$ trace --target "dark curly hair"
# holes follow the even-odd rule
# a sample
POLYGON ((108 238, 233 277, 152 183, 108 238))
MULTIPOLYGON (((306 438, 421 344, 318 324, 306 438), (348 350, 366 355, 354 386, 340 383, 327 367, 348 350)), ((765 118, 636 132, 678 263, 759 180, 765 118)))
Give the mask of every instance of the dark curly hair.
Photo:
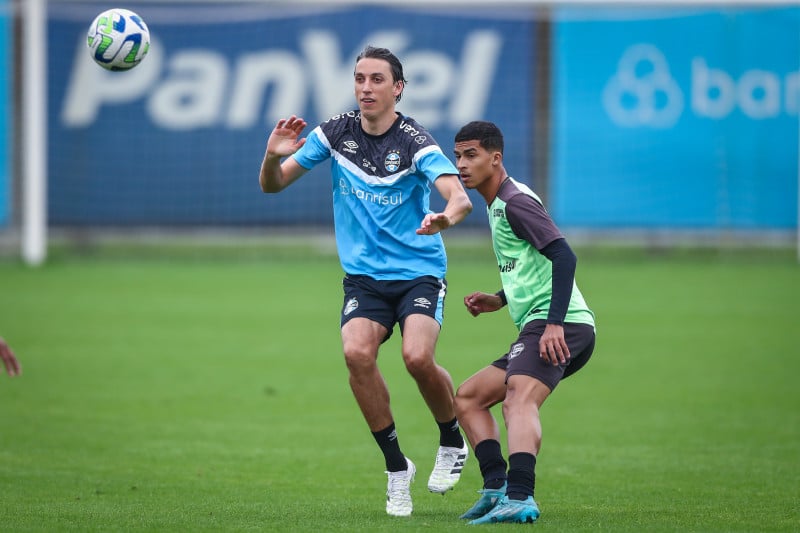
POLYGON ((502 132, 494 123, 486 121, 472 121, 461 128, 457 133, 455 137, 455 143, 473 140, 477 140, 482 148, 491 151, 499 151, 502 155, 504 148, 504 141, 502 132))

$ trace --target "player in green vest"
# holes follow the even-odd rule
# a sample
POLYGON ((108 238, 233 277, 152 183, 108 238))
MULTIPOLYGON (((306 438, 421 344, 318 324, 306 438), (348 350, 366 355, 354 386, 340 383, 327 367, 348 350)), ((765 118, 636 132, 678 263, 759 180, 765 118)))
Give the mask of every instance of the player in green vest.
POLYGON ((527 186, 508 176, 503 164, 504 141, 501 130, 491 122, 477 121, 465 125, 456 135, 454 153, 458 170, 465 188, 477 190, 486 201, 493 244, 503 288, 495 294, 476 292, 465 297, 464 304, 473 316, 507 307, 520 333, 506 354, 469 378, 458 389, 455 402, 457 418, 475 452, 484 482, 480 500, 462 516, 473 524, 501 522, 534 522, 541 514, 534 499, 535 465, 541 442, 540 407, 561 380, 578 371, 590 359, 595 343, 594 315, 574 281, 577 258, 536 194, 527 186), (501 401, 508 438, 508 463, 502 455, 498 427, 489 409, 501 401))

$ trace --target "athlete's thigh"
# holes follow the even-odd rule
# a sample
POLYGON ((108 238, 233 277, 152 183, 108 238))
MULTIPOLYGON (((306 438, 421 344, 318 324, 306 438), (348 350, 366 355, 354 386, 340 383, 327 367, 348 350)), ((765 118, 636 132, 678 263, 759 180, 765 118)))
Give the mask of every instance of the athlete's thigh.
POLYGON ((551 393, 554 388, 545 383, 538 378, 524 374, 514 374, 508 376, 507 395, 506 401, 509 405, 524 406, 534 405, 539 409, 547 398, 551 393))
POLYGON ((387 336, 387 329, 382 324, 363 317, 357 317, 347 321, 341 328, 341 333, 343 350, 346 356, 351 357, 356 357, 377 358, 378 350, 380 345, 387 336))
POLYGON ((408 355, 415 356, 433 357, 441 326, 435 319, 429 316, 421 314, 411 314, 405 320, 402 335, 402 341, 403 353, 408 355))
POLYGON ((464 400, 481 408, 489 408, 503 401, 506 395, 506 375, 505 370, 492 365, 483 368, 471 376, 460 385, 455 396, 464 400))

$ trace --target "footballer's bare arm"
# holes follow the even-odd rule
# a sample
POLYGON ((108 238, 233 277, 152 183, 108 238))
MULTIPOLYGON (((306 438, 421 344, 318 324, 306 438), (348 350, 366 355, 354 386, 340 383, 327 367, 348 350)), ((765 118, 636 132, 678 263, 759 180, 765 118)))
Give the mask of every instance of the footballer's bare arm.
POLYGON ((473 316, 477 316, 483 313, 496 311, 500 309, 505 305, 502 297, 499 294, 501 293, 490 294, 482 292, 474 292, 464 298, 464 303, 467 309, 473 316))
POLYGON ((293 154, 305 144, 306 139, 299 137, 306 125, 306 121, 293 115, 287 119, 280 119, 268 138, 265 154, 261 166, 259 180, 262 191, 266 193, 277 193, 284 189, 305 173, 306 169, 300 166, 293 158, 283 159, 293 154))
POLYGON ((445 174, 436 179, 435 184, 438 190, 447 203, 442 213, 434 213, 426 215, 416 233, 421 234, 433 234, 457 224, 463 220, 472 210, 472 204, 466 192, 457 175, 445 174))

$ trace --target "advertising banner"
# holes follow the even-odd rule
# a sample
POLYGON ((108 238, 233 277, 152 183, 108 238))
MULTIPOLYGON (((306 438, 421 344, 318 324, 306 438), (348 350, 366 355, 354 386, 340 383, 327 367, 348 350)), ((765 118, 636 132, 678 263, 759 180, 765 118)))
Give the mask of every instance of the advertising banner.
MULTIPOLYGON (((267 137, 278 119, 295 114, 308 120, 308 130, 334 115, 357 108, 353 94, 353 71, 356 55, 368 44, 390 48, 402 60, 408 82, 397 110, 422 122, 451 158, 454 132, 471 119, 491 119, 502 125, 508 137, 526 148, 510 151, 508 165, 522 175, 531 167, 530 139, 533 120, 533 24, 523 16, 477 13, 461 16, 433 10, 373 8, 278 8, 260 5, 212 7, 170 8, 142 5, 137 12, 148 24, 152 39, 150 51, 142 63, 129 72, 106 72, 91 61, 86 44, 86 30, 95 14, 75 5, 69 9, 53 4, 50 13, 49 114, 50 222, 55 225, 169 225, 330 224, 332 187, 327 165, 320 166, 278 195, 263 195, 257 181, 267 137)), ((474 216, 467 223, 484 226, 486 217, 474 216)))
POLYGON ((797 225, 798 135, 798 110, 800 106, 800 9, 772 9, 716 11, 687 10, 594 11, 560 10, 553 31, 554 71, 552 93, 553 102, 552 209, 562 225, 598 228, 748 229, 791 229, 797 225))

